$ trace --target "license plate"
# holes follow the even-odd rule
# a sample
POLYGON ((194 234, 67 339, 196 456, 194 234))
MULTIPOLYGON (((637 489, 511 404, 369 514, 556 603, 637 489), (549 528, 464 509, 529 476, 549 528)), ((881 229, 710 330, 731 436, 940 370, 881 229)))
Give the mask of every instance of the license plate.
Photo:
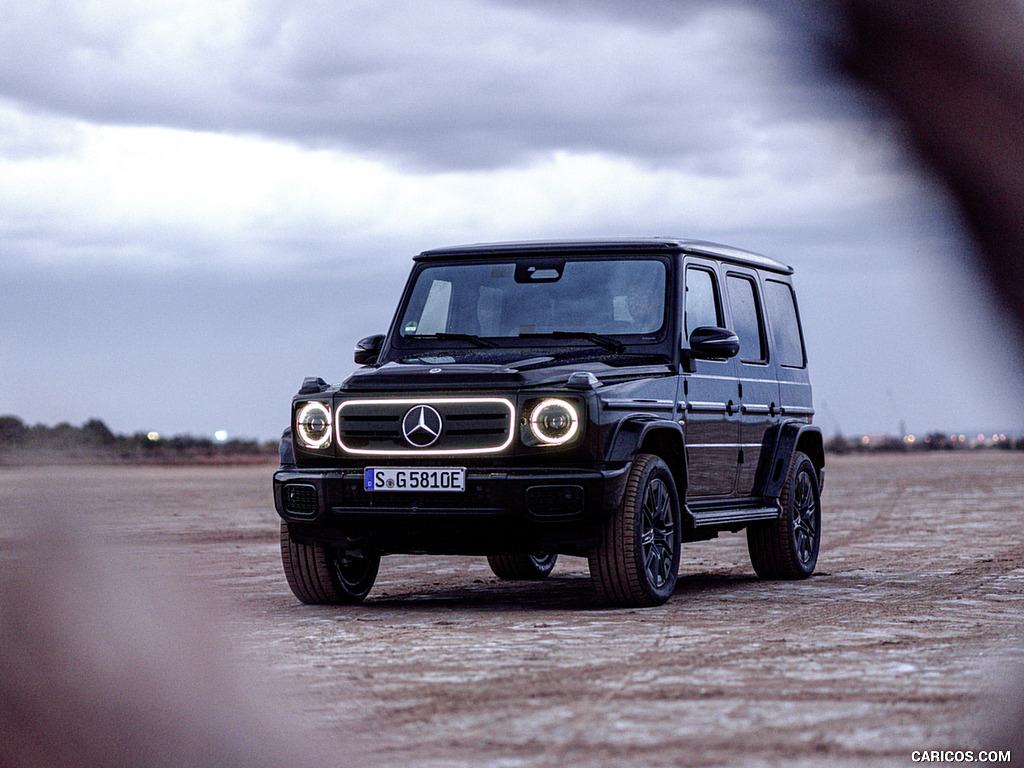
POLYGON ((434 491, 461 492, 465 490, 465 468, 371 468, 364 469, 364 487, 366 491, 434 491))

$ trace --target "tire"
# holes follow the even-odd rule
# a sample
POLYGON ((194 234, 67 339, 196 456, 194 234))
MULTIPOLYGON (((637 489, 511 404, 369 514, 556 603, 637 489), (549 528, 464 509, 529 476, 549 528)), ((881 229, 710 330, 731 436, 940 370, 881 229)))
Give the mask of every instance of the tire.
POLYGON ((783 512, 779 519, 750 525, 747 529, 748 550, 755 572, 763 579, 779 579, 796 580, 808 578, 815 569, 820 545, 821 519, 820 493, 817 472, 810 458, 802 452, 796 452, 792 458, 786 481, 781 490, 779 499, 783 512))
POLYGON ((488 563, 493 573, 499 578, 505 580, 538 580, 546 578, 551 572, 557 560, 557 553, 540 553, 536 555, 493 555, 487 557, 488 563))
POLYGON ((649 454, 641 454, 636 457, 630 470, 622 503, 608 521, 600 543, 588 554, 591 578, 599 597, 610 605, 637 607, 660 605, 667 601, 675 588, 680 557, 681 529, 679 500, 671 472, 660 457, 649 454))
POLYGON ((302 602, 308 604, 353 604, 361 602, 371 590, 379 568, 380 554, 357 540, 350 540, 350 546, 340 548, 325 542, 303 543, 292 540, 287 523, 281 522, 281 551, 285 576, 293 594, 302 602))

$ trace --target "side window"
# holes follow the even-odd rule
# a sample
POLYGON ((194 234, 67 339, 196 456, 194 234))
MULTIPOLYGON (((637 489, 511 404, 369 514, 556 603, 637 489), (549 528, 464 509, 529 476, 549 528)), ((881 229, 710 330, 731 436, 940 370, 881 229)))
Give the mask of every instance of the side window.
POLYGON ((734 331, 740 340, 739 357, 742 362, 753 363, 761 363, 767 360, 765 341, 764 326, 754 281, 748 277, 731 274, 726 279, 734 331))
POLYGON ((722 327, 720 305, 715 283, 714 275, 706 269, 694 267, 688 267, 686 271, 685 284, 684 313, 684 335, 687 340, 691 332, 696 328, 704 326, 722 327))
POLYGON ((768 279, 765 284, 765 299, 772 326, 778 364, 786 367, 803 368, 806 364, 806 357, 792 288, 788 284, 768 279))

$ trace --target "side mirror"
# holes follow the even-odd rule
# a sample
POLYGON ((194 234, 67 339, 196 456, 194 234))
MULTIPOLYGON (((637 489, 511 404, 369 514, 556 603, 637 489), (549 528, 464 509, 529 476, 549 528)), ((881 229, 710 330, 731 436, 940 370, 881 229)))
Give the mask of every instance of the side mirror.
POLYGON ((354 362, 360 365, 373 365, 377 360, 385 337, 382 333, 366 337, 357 342, 354 352, 354 362))
POLYGON ((727 329, 717 327, 703 326, 693 330, 689 338, 690 351, 694 356, 705 359, 714 358, 720 359, 733 357, 738 353, 740 345, 739 339, 735 333, 727 329))

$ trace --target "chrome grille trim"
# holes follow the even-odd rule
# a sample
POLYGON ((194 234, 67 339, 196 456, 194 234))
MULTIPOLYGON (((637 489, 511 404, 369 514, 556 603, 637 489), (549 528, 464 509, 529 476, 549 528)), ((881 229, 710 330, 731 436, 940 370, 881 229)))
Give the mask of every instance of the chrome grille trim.
POLYGON ((345 453, 351 455, 409 457, 477 455, 500 453, 511 445, 515 435, 516 407, 508 398, 485 397, 425 397, 421 398, 381 398, 348 400, 340 403, 335 412, 335 435, 338 447, 345 453), (445 445, 435 444, 428 448, 402 447, 401 421, 408 409, 421 404, 433 406, 440 412, 444 421, 444 430, 441 440, 445 445), (476 419, 491 420, 504 419, 505 423, 500 433, 492 428, 482 432, 500 437, 500 443, 469 448, 453 446, 454 438, 471 434, 473 430, 454 430, 454 437, 449 430, 449 420, 455 422, 475 418, 455 411, 463 410, 458 406, 500 406, 500 416, 486 413, 476 419), (352 444, 353 435, 371 442, 394 440, 396 447, 362 447, 352 444), (350 421, 355 427, 348 428, 350 421))

